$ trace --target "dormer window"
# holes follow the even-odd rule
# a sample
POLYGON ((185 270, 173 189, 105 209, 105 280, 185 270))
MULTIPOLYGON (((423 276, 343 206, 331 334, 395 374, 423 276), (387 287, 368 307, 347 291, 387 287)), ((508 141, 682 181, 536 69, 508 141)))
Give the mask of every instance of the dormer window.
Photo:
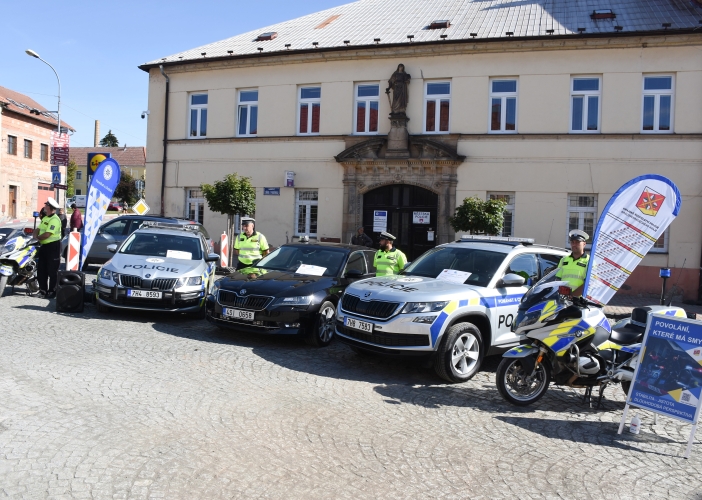
POLYGON ((594 20, 609 19, 616 19, 616 14, 610 9, 597 9, 599 10, 594 10, 590 17, 594 20))
POLYGON ((442 29, 449 28, 450 26, 450 21, 448 20, 435 20, 433 21, 432 21, 428 28, 428 29, 432 30, 437 29, 442 29))
POLYGON ((267 32, 262 34, 261 34, 257 37, 255 41, 268 41, 277 38, 277 32, 267 32))

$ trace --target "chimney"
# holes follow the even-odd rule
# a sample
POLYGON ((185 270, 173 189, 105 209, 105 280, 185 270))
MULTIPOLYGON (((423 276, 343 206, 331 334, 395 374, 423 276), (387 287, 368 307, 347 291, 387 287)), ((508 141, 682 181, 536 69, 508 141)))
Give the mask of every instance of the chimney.
POLYGON ((95 120, 94 142, 94 147, 97 148, 99 144, 100 123, 99 120, 95 120))

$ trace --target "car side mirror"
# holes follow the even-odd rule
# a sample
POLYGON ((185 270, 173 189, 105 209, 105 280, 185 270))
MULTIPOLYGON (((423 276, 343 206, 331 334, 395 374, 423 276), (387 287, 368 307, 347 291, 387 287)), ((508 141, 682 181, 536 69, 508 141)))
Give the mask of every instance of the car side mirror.
POLYGON ((210 253, 205 258, 206 263, 217 262, 220 260, 220 256, 219 255, 214 253, 210 253))
POLYGON ((359 279, 363 277, 363 273, 361 270, 355 269, 350 269, 352 270, 348 270, 345 274, 344 277, 350 279, 359 279))
POLYGON ((522 276, 512 273, 508 273, 501 279, 497 283, 497 287, 519 287, 523 286, 526 280, 522 276))
POLYGON ((111 244, 106 247, 106 248, 108 252, 112 253, 116 253, 117 249, 117 244, 111 244))

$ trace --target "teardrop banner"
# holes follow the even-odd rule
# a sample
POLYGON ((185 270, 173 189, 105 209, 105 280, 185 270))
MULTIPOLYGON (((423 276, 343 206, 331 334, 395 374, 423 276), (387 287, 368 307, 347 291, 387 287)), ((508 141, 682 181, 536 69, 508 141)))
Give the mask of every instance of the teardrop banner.
POLYGON ((588 300, 604 305, 613 297, 633 271, 679 213, 682 201, 678 188, 671 180, 656 174, 649 174, 632 179, 621 187, 611 198, 603 211, 594 234, 590 258, 584 286, 584 295, 588 300))
POLYGON ((91 179, 87 197, 84 231, 82 242, 81 261, 80 265, 81 271, 87 256, 96 236, 114 192, 120 181, 120 166, 114 159, 108 158, 101 162, 91 179))

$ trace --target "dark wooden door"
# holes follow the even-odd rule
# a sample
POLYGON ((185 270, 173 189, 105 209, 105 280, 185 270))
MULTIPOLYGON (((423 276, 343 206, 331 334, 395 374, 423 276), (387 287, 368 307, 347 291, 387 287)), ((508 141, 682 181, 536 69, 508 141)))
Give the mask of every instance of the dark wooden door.
POLYGON ((374 240, 374 247, 378 248, 378 240, 380 232, 373 232, 374 210, 388 210, 387 231, 397 237, 395 246, 404 252, 409 260, 413 260, 427 250, 434 247, 437 239, 435 232, 434 241, 428 241, 428 233, 430 229, 435 231, 438 209, 438 195, 421 187, 402 184, 386 186, 370 191, 364 195, 363 204, 363 221, 364 231, 374 240), (416 223, 414 215, 424 212, 429 212, 429 223, 416 223))

